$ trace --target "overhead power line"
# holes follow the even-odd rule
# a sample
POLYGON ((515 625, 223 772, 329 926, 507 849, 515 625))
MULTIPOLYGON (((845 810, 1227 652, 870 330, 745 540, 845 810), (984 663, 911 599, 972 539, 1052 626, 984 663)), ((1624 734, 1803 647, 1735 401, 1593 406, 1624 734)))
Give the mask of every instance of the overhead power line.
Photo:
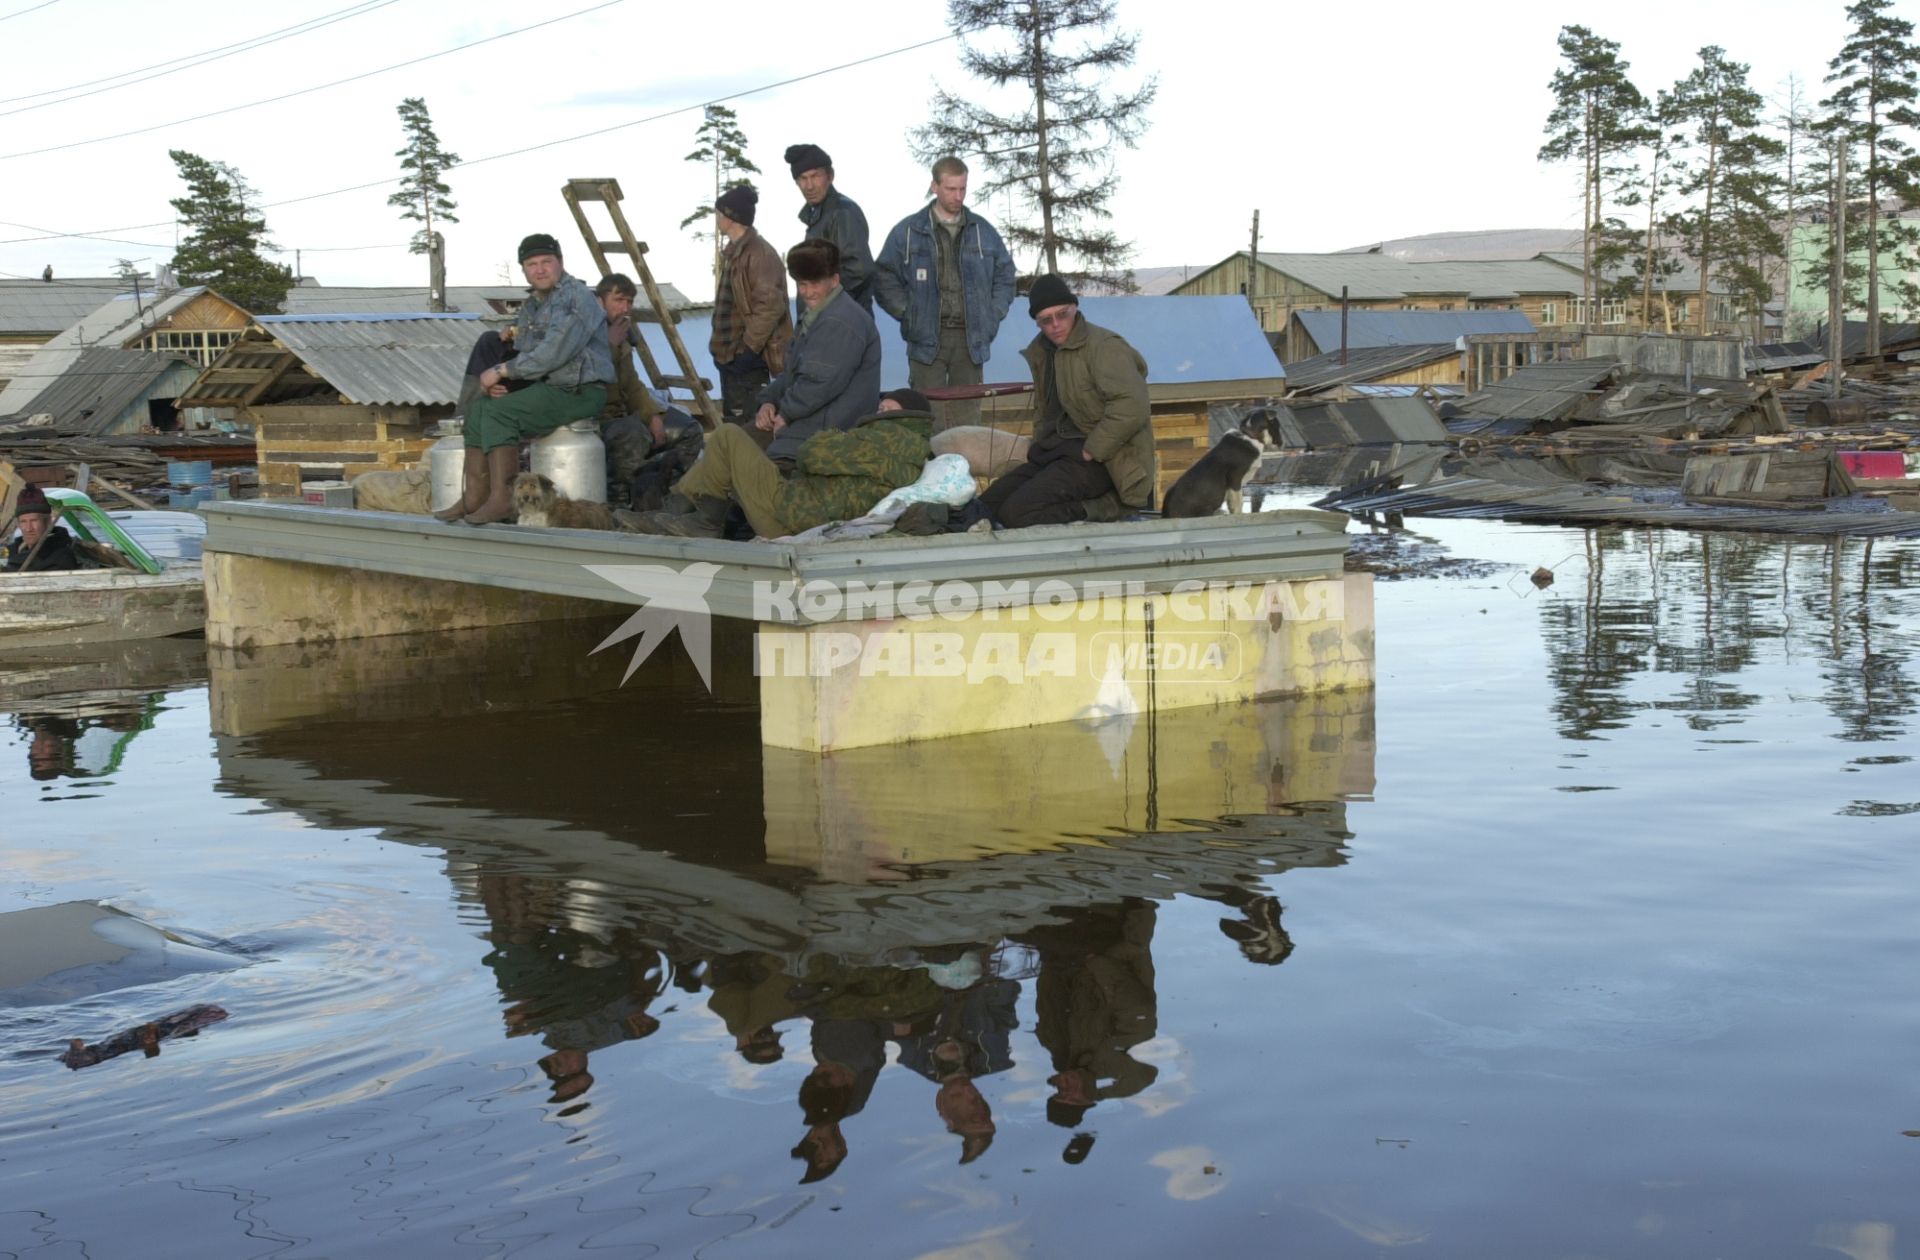
POLYGON ((0 155, 1 161, 62 151, 144 134, 282 101, 351 83, 536 30, 624 2, 624 0, 603 0, 602 3, 564 15, 360 74, 249 103, 231 106, 197 115, 103 136, 30 150, 0 155))
MULTIPOLYGON (((803 74, 598 129, 464 161, 446 170, 459 170, 658 121, 869 64, 950 41, 971 32, 965 29, 803 74)), ((0 246, 64 239, 115 240, 103 233, 131 231, 172 226, 177 220, 170 219, 84 232, 52 233, 32 237, 0 239, 0 246)), ((400 183, 401 177, 394 176, 260 204, 252 208, 262 211, 400 183)))
POLYGON ((0 112, 0 117, 42 108, 109 92, 190 69, 316 30, 388 6, 398 0, 364 0, 354 6, 236 43, 185 55, 141 68, 77 84, 0 99, 0 105, 72 92, 58 100, 46 101, 0 112))
POLYGON ((43 9, 59 2, 59 0, 44 0, 44 2, 0 16, 0 21, 4 21, 43 9))

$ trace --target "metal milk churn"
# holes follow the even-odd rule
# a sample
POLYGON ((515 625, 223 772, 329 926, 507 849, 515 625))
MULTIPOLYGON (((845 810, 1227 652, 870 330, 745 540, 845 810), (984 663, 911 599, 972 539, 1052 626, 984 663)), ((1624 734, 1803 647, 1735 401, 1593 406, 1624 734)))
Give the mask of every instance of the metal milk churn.
POLYGON ((570 423, 531 444, 531 470, 548 477, 562 494, 571 499, 605 503, 607 487, 606 455, 597 420, 588 419, 570 423))
POLYGON ((437 512, 453 505, 462 498, 465 444, 463 433, 458 430, 437 440, 428 450, 428 466, 430 482, 430 510, 437 512))

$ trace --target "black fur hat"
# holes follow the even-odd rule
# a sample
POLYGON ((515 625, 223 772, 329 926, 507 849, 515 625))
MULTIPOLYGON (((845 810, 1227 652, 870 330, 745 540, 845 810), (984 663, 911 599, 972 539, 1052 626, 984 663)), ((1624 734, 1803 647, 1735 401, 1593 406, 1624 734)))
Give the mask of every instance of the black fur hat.
POLYGON ((819 146, 811 144, 797 144, 788 147, 783 155, 785 161, 789 164, 793 178, 797 179, 806 171, 816 169, 832 170, 832 161, 829 155, 819 146))

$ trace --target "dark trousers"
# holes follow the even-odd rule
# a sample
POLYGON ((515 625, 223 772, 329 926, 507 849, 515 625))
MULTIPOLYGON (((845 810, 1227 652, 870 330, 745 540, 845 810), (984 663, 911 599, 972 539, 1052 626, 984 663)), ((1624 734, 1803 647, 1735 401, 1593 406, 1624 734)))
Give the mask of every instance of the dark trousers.
POLYGON ((716 365, 722 392, 721 404, 724 418, 736 422, 750 422, 757 407, 757 400, 760 393, 770 381, 770 374, 765 361, 761 356, 748 352, 730 363, 716 365))
POLYGON ((1087 518, 1086 502, 1111 493, 1115 488, 1104 464, 1082 458, 1082 445, 1076 441, 1043 453, 1044 461, 1024 463, 993 482, 979 500, 1000 526, 1012 528, 1079 521, 1087 518))

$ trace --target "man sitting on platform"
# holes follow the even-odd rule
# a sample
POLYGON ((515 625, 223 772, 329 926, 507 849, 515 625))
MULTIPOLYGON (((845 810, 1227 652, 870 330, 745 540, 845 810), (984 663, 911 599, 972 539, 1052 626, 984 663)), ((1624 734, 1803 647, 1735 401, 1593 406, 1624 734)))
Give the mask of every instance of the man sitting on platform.
POLYGON ((1029 293, 1029 310, 1041 331, 1022 352, 1032 373, 1034 418, 1028 462, 999 477, 979 498, 982 506, 1000 526, 1011 528, 1085 520, 1117 521, 1129 511, 1152 507, 1156 465, 1144 360, 1120 335, 1090 323, 1079 312, 1078 299, 1058 275, 1040 276, 1029 293))
POLYGON ((805 440, 829 429, 847 429, 875 410, 879 400, 881 345, 872 316, 844 291, 839 277, 839 248, 827 239, 808 239, 790 249, 786 265, 806 310, 786 354, 784 370, 762 391, 753 427, 773 436, 765 451, 775 462, 793 460, 805 440))
POLYGON ((526 438, 545 436, 562 425, 599 415, 615 375, 608 343, 607 314, 586 284, 565 272, 558 243, 551 235, 533 234, 521 241, 518 258, 531 291, 516 315, 511 333, 514 357, 485 370, 478 378, 479 395, 466 409, 463 493, 460 502, 434 515, 441 520, 465 519, 470 525, 504 521, 513 515, 512 484, 519 470, 519 443, 526 438))
POLYGON ((665 510, 627 519, 636 532, 719 539, 736 495, 756 536, 780 537, 830 522, 861 517, 889 493, 918 479, 930 455, 931 403, 919 392, 904 388, 884 395, 875 413, 857 421, 852 428, 826 430, 808 439, 798 450, 795 475, 783 480, 777 466, 739 426, 721 424, 707 437, 704 455, 680 481, 665 510))
POLYGON ((608 341, 615 378, 600 416, 601 435, 605 446, 609 485, 625 487, 648 457, 668 444, 661 405, 641 380, 633 358, 641 337, 630 310, 638 291, 633 280, 619 272, 605 276, 593 290, 606 313, 608 341))

